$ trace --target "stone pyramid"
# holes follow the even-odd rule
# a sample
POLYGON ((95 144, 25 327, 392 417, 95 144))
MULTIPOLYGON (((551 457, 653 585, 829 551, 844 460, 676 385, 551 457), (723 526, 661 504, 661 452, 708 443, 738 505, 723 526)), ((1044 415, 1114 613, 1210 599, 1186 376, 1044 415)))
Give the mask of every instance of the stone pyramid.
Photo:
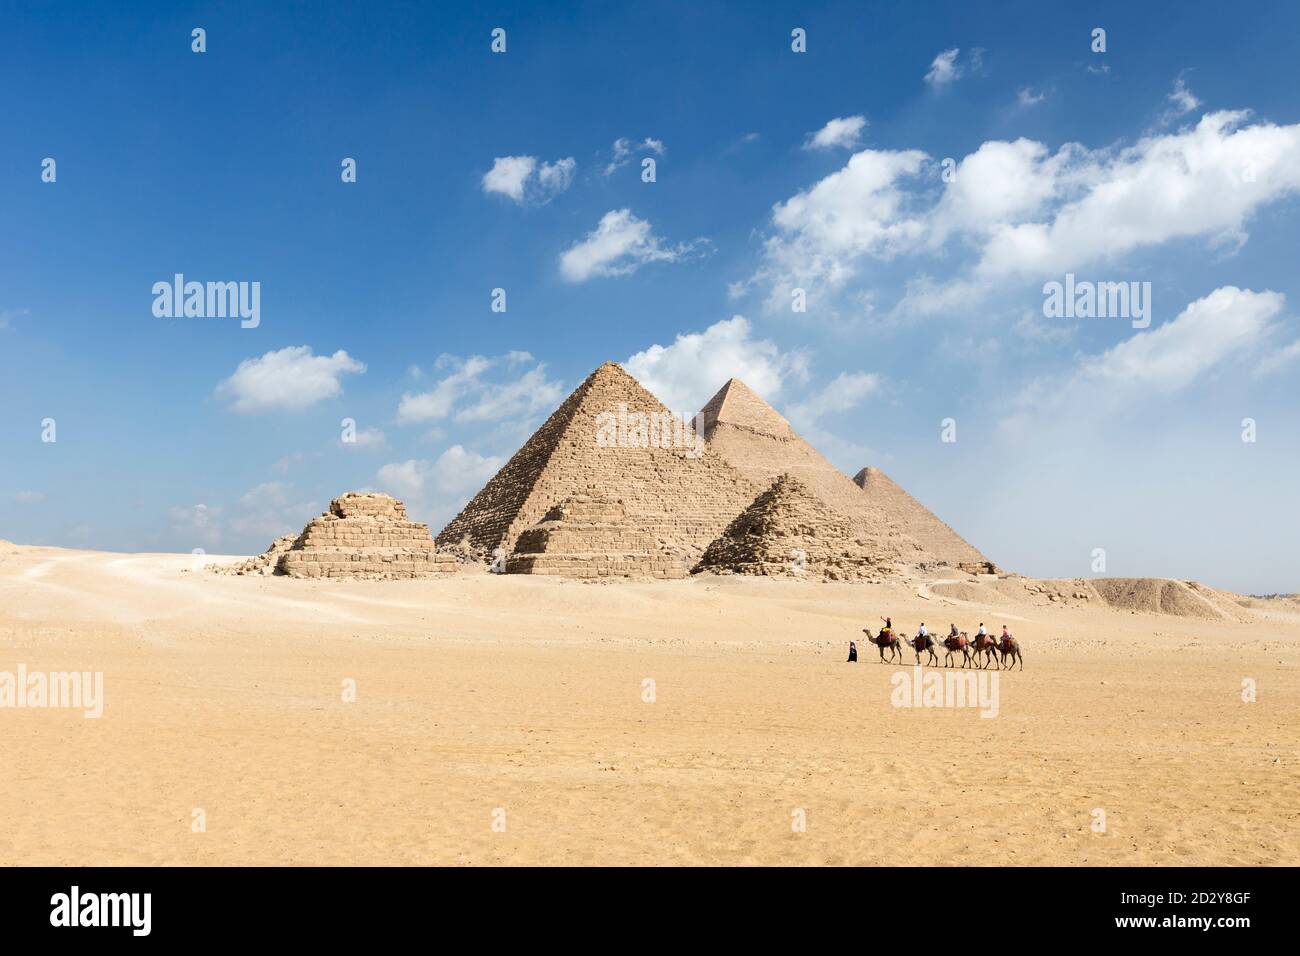
POLYGON ((901 495, 866 493, 802 438, 778 412, 739 379, 732 378, 701 410, 702 427, 707 443, 755 483, 765 486, 785 472, 799 478, 817 497, 850 520, 859 533, 874 540, 878 551, 905 563, 917 565, 940 564, 973 568, 988 565, 988 560, 912 498, 890 483, 901 495))
POLYGON ((924 561, 926 556, 896 518, 864 496, 861 489, 801 437, 779 413, 739 379, 730 379, 699 413, 706 443, 755 484, 766 489, 782 473, 796 477, 826 504, 849 520, 861 535, 872 540, 876 551, 912 565, 924 561))
POLYGON ((759 490, 676 419, 666 407, 618 365, 608 362, 593 372, 562 404, 470 502, 436 537, 440 547, 466 546, 488 557, 499 547, 510 553, 521 533, 541 521, 556 506, 575 495, 596 494, 621 501, 628 520, 652 537, 655 551, 689 566, 717 534, 752 500, 759 490))
POLYGON ((777 576, 815 580, 880 580, 891 571, 890 556, 877 550, 875 543, 855 532, 852 522, 826 505, 803 481, 789 474, 782 474, 711 543, 692 572, 777 576))
POLYGON ((292 577, 341 577, 386 579, 413 578, 455 572, 461 565, 452 555, 438 554, 427 525, 408 520, 404 504, 385 494, 349 492, 331 502, 330 511, 311 521, 293 543, 278 559, 278 571, 292 577))
POLYGON ((860 470, 853 480, 873 503, 893 516, 926 554, 933 556, 943 563, 974 573, 992 573, 997 567, 943 522, 876 467, 867 467, 860 470))
POLYGON ((655 536, 628 520, 622 501, 594 493, 570 496, 549 511, 541 522, 523 531, 506 563, 506 573, 550 574, 585 579, 611 577, 685 577, 685 564, 658 553, 655 536))

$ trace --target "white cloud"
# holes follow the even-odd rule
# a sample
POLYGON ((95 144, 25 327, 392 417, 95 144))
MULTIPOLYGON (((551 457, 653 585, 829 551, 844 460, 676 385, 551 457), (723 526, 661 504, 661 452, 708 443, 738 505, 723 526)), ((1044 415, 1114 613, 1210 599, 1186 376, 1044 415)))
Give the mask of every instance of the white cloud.
POLYGON ((1054 151, 1031 139, 986 142, 958 163, 955 176, 932 201, 928 181, 916 178, 931 158, 919 151, 861 150, 844 167, 775 207, 759 270, 733 293, 760 282, 769 285, 768 310, 789 311, 791 288, 802 287, 810 294, 838 290, 859 278, 863 260, 890 260, 902 255, 946 255, 954 239, 975 255, 973 267, 941 282, 915 273, 899 310, 930 313, 971 305, 1008 281, 1041 282, 1179 239, 1201 238, 1237 247, 1246 241, 1246 224, 1259 208, 1300 191, 1300 125, 1249 124, 1247 112, 1208 113, 1194 127, 1143 137, 1129 147, 1093 150, 1069 143, 1054 151))
POLYGON ((954 81, 963 75, 963 68, 956 63, 960 52, 958 48, 951 48, 936 55, 924 77, 926 83, 937 89, 942 87, 954 81))
POLYGON ((46 496, 42 492, 24 490, 17 492, 14 496, 15 502, 21 504, 37 504, 43 502, 46 496))
POLYGON ((927 156, 920 151, 893 152, 865 149, 852 156, 843 169, 829 175, 809 189, 773 207, 772 223, 777 232, 764 242, 765 265, 754 279, 768 279, 773 285, 769 306, 790 309, 790 289, 797 287, 811 291, 817 287, 838 288, 853 276, 852 262, 865 254, 885 258, 915 246, 925 233, 925 220, 910 215, 906 208, 906 194, 899 182, 918 173, 927 156))
POLYGON ((1270 322, 1281 313, 1285 300, 1283 295, 1271 291, 1255 292, 1227 285, 1190 304, 1173 320, 1155 329, 1139 333, 1097 357, 1086 360, 1078 372, 1077 381, 1105 386, 1139 386, 1165 391, 1176 391, 1188 386, 1209 369, 1233 355, 1256 346, 1270 329, 1270 322))
POLYGON ((1259 206, 1300 190, 1300 126, 1280 127, 1265 123, 1243 127, 1247 113, 1223 112, 1205 115, 1195 127, 1172 134, 1148 137, 1114 155, 1065 149, 1046 159, 1029 176, 1058 178, 1051 198, 1064 201, 1047 221, 1027 221, 1002 225, 992 232, 976 271, 984 277, 1057 274, 1114 259, 1142 247, 1197 236, 1244 238, 1244 224, 1259 206))
POLYGON ((376 450, 385 448, 388 444, 384 431, 376 427, 368 427, 356 431, 353 442, 344 442, 340 439, 339 444, 346 448, 357 450, 376 450))
POLYGON ((28 309, 19 309, 17 310, 0 310, 0 330, 2 330, 10 328, 13 320, 30 314, 28 309))
POLYGON ((654 234, 650 222, 637 217, 627 209, 607 211, 594 230, 563 253, 559 259, 562 278, 571 282, 583 282, 595 277, 621 276, 633 273, 644 264, 658 261, 675 262, 691 257, 706 241, 698 239, 669 246, 654 234))
POLYGON ((508 156, 495 158, 493 166, 482 178, 482 187, 484 192, 504 195, 519 203, 523 202, 525 181, 534 173, 537 162, 534 156, 508 156))
POLYGON ((457 422, 491 421, 533 415, 540 411, 550 411, 565 397, 560 382, 546 379, 545 364, 539 364, 515 380, 504 383, 487 385, 482 391, 474 404, 457 411, 455 418, 457 422))
POLYGON ((1257 376, 1267 376, 1283 369, 1300 360, 1300 339, 1289 345, 1281 348, 1265 356, 1254 371, 1257 376))
POLYGON ((1189 304, 1176 318, 1154 329, 1139 332, 1103 353, 1080 358, 1073 370, 1029 382, 1013 400, 1014 410, 998 424, 1001 437, 1019 444, 1029 433, 1040 434, 1044 422, 1050 421, 1053 432, 1068 433, 1073 424, 1092 420, 1113 429, 1116 416, 1129 419, 1134 403, 1149 402, 1160 396, 1174 396, 1191 388, 1212 372, 1257 350, 1275 328, 1273 321, 1284 306, 1284 296, 1273 291, 1255 292, 1226 285, 1189 304))
POLYGON ((1182 115, 1194 111, 1202 105, 1201 101, 1194 95, 1186 85, 1184 80, 1181 76, 1176 79, 1174 88, 1167 98, 1171 104, 1170 113, 1175 116, 1182 115))
POLYGON ((780 395, 784 382, 792 377, 801 381, 807 374, 807 358, 802 352, 782 352, 773 341, 752 339, 750 322, 738 315, 718 322, 701 332, 679 334, 671 346, 654 345, 633 355, 622 363, 625 369, 678 415, 693 416, 723 384, 732 377, 739 378, 769 401, 780 395))
POLYGON ((221 531, 219 519, 223 509, 200 503, 191 506, 171 508, 169 512, 172 530, 187 540, 197 542, 196 547, 200 544, 211 546, 221 539, 221 531))
POLYGON ((482 177, 482 187, 485 193, 494 193, 506 196, 521 205, 526 203, 543 204, 570 187, 577 164, 572 157, 557 160, 553 163, 539 162, 535 156, 518 156, 496 157, 492 168, 482 177))
POLYGON ((815 426, 824 415, 847 411, 859 406, 864 399, 876 393, 880 389, 881 380, 877 374, 859 371, 842 373, 820 391, 806 399, 787 408, 787 416, 795 426, 806 430, 815 426))
POLYGON ((231 409, 239 413, 251 413, 276 409, 300 410, 341 393, 340 376, 349 373, 363 373, 367 367, 340 349, 331 356, 314 356, 310 346, 303 345, 266 353, 260 357, 242 361, 232 375, 217 386, 217 395, 234 399, 231 409))
MULTIPOLYGON (((455 371, 440 380, 430 391, 416 394, 404 394, 399 404, 397 419, 400 423, 407 424, 445 418, 450 414, 456 401, 469 390, 476 386, 479 375, 493 366, 492 360, 482 356, 472 356, 459 364, 455 371)), ((439 361, 443 363, 449 360, 456 361, 449 356, 442 356, 439 361)))
POLYGON ((299 532, 307 521, 321 510, 317 502, 300 500, 293 486, 285 482, 272 481, 259 484, 241 497, 237 504, 237 511, 231 521, 231 528, 237 533, 269 543, 276 538, 292 532, 299 532))
POLYGON ((511 351, 500 357, 473 356, 464 360, 448 355, 441 356, 435 367, 441 369, 452 368, 451 372, 441 379, 427 392, 403 395, 398 410, 398 421, 404 425, 452 417, 458 422, 499 420, 513 416, 530 416, 542 410, 549 410, 563 398, 562 383, 546 378, 544 363, 540 363, 511 380, 494 382, 483 380, 484 373, 497 368, 516 369, 535 360, 528 352, 511 351), (463 399, 471 403, 461 405, 463 399))
POLYGON ((809 150, 855 147, 860 141, 862 131, 868 123, 861 114, 848 117, 833 118, 820 129, 813 133, 809 133, 803 148, 809 150))
POLYGON ((1035 105, 1044 101, 1047 95, 1040 91, 1035 91, 1027 87, 1019 90, 1017 97, 1018 104, 1022 107, 1027 107, 1035 105))
POLYGON ((538 170, 538 180, 540 188, 548 197, 568 189, 571 184, 576 168, 576 162, 571 156, 551 163, 542 162, 538 170))
POLYGON ((630 138, 621 137, 613 143, 611 159, 604 169, 604 175, 609 176, 618 169, 626 165, 637 152, 652 152, 660 156, 664 155, 666 148, 662 140, 646 137, 641 143, 634 143, 630 138))
POLYGON ((384 465, 377 473, 378 485, 401 498, 424 502, 431 497, 455 496, 470 491, 476 491, 504 465, 504 459, 496 456, 483 456, 458 444, 450 447, 434 461, 413 459, 384 465))

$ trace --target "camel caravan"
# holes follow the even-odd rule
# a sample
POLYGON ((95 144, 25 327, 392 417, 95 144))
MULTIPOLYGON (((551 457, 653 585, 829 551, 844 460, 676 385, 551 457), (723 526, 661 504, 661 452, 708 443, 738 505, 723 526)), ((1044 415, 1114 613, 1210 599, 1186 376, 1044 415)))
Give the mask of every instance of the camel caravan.
MULTIPOLYGON (((983 669, 992 664, 998 669, 1013 669, 1019 662, 1019 669, 1023 671, 1023 656, 1019 643, 1004 624, 1001 636, 996 638, 986 632, 983 622, 973 639, 964 631, 959 631, 954 623, 950 625, 950 633, 942 639, 937 639, 927 631, 925 624, 921 623, 915 636, 910 636, 895 629, 890 618, 886 617, 882 628, 874 636, 869 628, 862 629, 868 641, 876 646, 882 663, 904 663, 902 646, 906 645, 914 651, 916 665, 922 665, 922 655, 926 655, 925 663, 940 667, 937 650, 940 646, 945 650, 943 667, 952 667, 959 654, 962 668, 973 667, 983 669)), ((857 662, 856 642, 850 641, 849 662, 857 662)))

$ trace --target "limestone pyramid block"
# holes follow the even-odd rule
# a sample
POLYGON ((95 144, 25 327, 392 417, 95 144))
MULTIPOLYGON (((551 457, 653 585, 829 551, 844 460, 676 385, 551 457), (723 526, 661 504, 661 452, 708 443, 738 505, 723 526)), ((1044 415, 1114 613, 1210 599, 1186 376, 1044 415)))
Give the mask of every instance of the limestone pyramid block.
POLYGON ((539 523, 521 533, 506 563, 506 573, 545 574, 587 579, 610 577, 684 577, 687 570, 681 561, 659 552, 655 535, 630 521, 621 500, 594 494, 570 496, 549 511, 539 523))
POLYGON ((783 473, 711 543, 692 573, 746 574, 817 580, 881 580, 891 572, 893 553, 880 550, 878 541, 858 534, 851 520, 826 505, 802 479, 783 473))

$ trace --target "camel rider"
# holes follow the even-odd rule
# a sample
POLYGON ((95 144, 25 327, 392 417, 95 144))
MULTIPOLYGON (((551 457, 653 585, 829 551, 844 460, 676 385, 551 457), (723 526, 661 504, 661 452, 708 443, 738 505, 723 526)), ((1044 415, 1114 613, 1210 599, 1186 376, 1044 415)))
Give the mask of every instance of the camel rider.
POLYGON ((1004 623, 1002 630, 1002 634, 1000 640, 1001 644, 1005 647, 1012 638, 1012 636, 1004 623))
POLYGON ((885 624, 885 626, 882 632, 882 636, 892 636, 892 621, 891 617, 887 616, 882 618, 885 624))
POLYGON ((953 622, 950 626, 950 638, 957 638, 959 634, 957 627, 953 622))
POLYGON ((918 634, 917 633, 918 638, 926 638, 929 636, 925 624, 922 622, 919 627, 918 634))
POLYGON ((985 626, 982 621, 979 626, 978 637, 988 637, 987 632, 985 626))

